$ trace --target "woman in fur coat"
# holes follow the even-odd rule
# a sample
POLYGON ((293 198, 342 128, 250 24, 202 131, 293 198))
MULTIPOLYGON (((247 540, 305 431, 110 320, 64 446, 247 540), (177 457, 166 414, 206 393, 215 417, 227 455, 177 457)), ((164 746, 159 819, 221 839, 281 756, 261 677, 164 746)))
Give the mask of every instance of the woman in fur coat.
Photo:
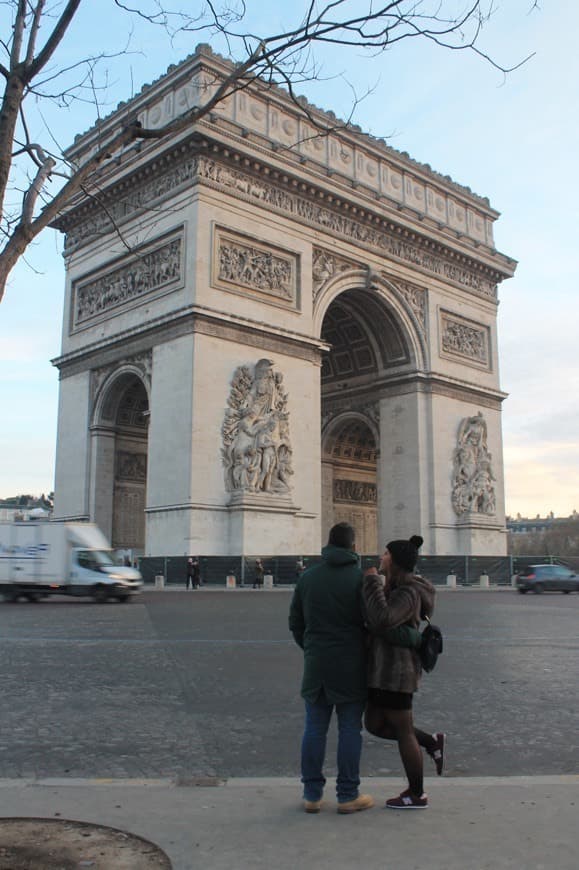
POLYGON ((429 734, 414 727, 412 711, 413 696, 420 682, 421 668, 418 650, 394 646, 385 642, 380 636, 384 630, 404 625, 418 628, 422 619, 431 617, 434 608, 435 588, 430 582, 414 573, 423 539, 418 534, 407 540, 396 540, 389 543, 381 559, 379 570, 372 568, 365 573, 363 591, 367 625, 371 635, 368 674, 368 701, 365 717, 365 727, 371 734, 386 739, 396 740, 408 782, 408 788, 397 797, 386 801, 386 807, 394 809, 426 809, 429 801, 423 790, 423 764, 421 746, 434 759, 439 776, 443 772, 445 735, 441 733, 429 734))

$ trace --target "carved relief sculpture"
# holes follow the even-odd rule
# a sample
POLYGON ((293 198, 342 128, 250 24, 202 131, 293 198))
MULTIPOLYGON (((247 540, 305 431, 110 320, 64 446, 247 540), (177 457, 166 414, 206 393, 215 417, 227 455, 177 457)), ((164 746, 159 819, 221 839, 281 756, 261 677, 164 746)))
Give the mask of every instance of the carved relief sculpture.
POLYGON ((456 448, 454 452, 454 467, 452 487, 452 503, 455 513, 459 516, 469 512, 491 515, 496 514, 496 495, 493 483, 495 479, 491 465, 492 455, 488 452, 487 439, 487 425, 480 411, 477 415, 463 419, 459 427, 456 448))
POLYGON ((177 237, 154 249, 135 257, 118 268, 97 278, 82 282, 74 282, 74 324, 78 325, 108 311, 152 292, 170 288, 181 281, 182 261, 182 237, 177 237))
POLYGON ((445 312, 441 312, 441 343, 442 351, 450 355, 457 356, 487 367, 489 363, 489 345, 488 328, 449 315, 445 312))
POLYGON ((272 360, 262 359, 257 362, 252 371, 249 366, 239 366, 234 375, 222 429, 222 456, 225 472, 225 484, 227 491, 236 492, 280 494, 289 492, 292 470, 292 451, 289 435, 289 413, 287 409, 288 396, 283 387, 283 376, 278 372, 274 372, 272 360))
POLYGON ((333 496, 335 501, 356 502, 376 505, 377 501, 377 489, 376 484, 368 482, 345 479, 334 479, 333 484, 333 496))
POLYGON ((228 232, 216 227, 215 240, 216 250, 214 272, 214 285, 222 289, 255 291, 271 298, 272 302, 281 303, 293 307, 297 305, 297 295, 299 264, 296 255, 228 232))
POLYGON ((314 247, 312 251, 312 270, 313 298, 315 300, 324 286, 330 279, 347 270, 356 268, 356 264, 338 256, 326 250, 314 247))

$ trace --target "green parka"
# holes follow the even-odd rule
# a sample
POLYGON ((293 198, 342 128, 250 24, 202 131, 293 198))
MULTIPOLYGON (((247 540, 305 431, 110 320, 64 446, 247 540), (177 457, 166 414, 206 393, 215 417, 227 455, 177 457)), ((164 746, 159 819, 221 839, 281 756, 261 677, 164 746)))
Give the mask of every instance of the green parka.
MULTIPOLYGON (((290 607, 289 626, 296 642, 304 650, 304 666, 301 694, 308 701, 315 702, 323 689, 327 701, 332 704, 355 701, 365 701, 367 694, 367 635, 364 622, 362 598, 362 577, 357 554, 339 547, 329 546, 322 549, 322 563, 307 570, 298 579, 290 607)), ((420 634, 410 627, 403 626, 395 629, 387 629, 381 634, 387 641, 401 646, 414 647, 419 642, 420 634)))

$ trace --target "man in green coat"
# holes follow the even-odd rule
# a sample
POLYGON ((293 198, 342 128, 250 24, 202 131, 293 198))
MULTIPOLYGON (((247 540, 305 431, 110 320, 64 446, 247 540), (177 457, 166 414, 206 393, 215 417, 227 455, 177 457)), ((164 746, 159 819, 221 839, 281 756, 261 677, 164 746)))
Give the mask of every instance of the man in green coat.
MULTIPOLYGON (((298 579, 290 607, 289 626, 296 642, 304 650, 304 667, 301 694, 305 701, 306 715, 301 755, 301 769, 305 812, 319 813, 325 781, 323 773, 327 734, 334 706, 338 721, 337 781, 336 786, 339 813, 346 814, 370 808, 374 802, 369 795, 359 794, 359 770, 362 742, 362 718, 367 698, 367 644, 361 592, 362 576, 358 557, 354 550, 354 530, 348 523, 339 523, 330 530, 328 545, 322 549, 322 563, 307 570, 298 579)), ((403 626, 384 632, 388 642, 401 646, 415 647, 420 645, 420 633, 412 628, 403 626)))

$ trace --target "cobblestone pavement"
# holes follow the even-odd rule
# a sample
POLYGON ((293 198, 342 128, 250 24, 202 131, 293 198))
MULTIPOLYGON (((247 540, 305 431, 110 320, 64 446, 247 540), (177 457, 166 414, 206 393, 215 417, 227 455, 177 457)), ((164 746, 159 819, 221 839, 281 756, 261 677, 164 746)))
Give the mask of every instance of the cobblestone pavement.
MULTIPOLYGON (((288 636, 286 620, 291 591, 204 591, 147 592, 130 605, 61 600, 0 605, 0 660, 3 668, 0 713, 0 777, 171 777, 296 776, 303 715, 299 691, 301 653, 288 636)), ((434 674, 426 675, 415 703, 415 719, 421 727, 449 732, 449 776, 528 775, 578 773, 579 761, 579 595, 518 596, 513 592, 440 592, 436 617, 445 632, 445 651, 434 674)), ((401 773, 395 745, 365 736, 363 775, 384 777, 401 773)), ((328 746, 328 776, 333 774, 334 736, 328 746)))

